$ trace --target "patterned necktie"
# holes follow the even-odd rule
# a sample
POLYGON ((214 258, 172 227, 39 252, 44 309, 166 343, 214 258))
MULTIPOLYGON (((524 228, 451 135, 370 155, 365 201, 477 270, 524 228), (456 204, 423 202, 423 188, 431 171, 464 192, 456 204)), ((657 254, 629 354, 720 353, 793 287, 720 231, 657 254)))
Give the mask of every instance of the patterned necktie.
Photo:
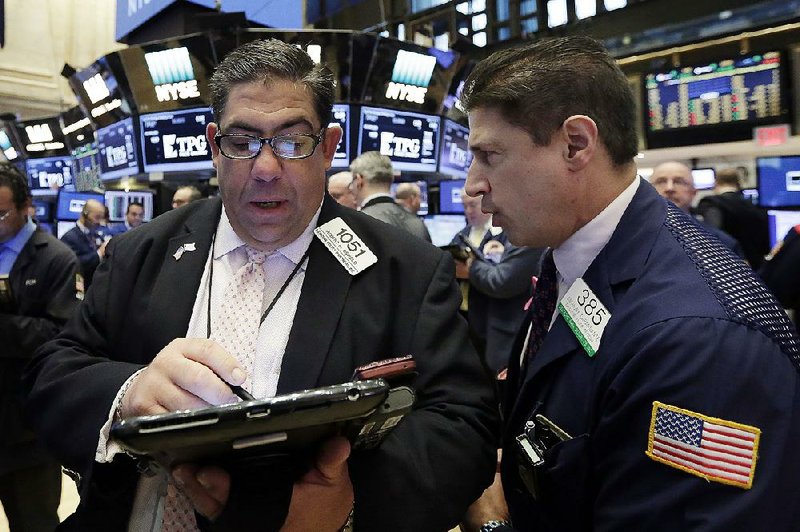
MULTIPOLYGON (((247 374, 247 378, 242 387, 252 390, 251 374, 254 362, 266 281, 263 267, 267 254, 245 245, 247 256, 247 263, 236 272, 225 292, 219 319, 213 324, 211 338, 221 344, 229 353, 235 357, 247 374)), ((170 483, 166 494, 162 532, 193 532, 198 530, 193 508, 187 497, 170 483)))
POLYGON ((247 378, 242 387, 252 390, 251 376, 256 350, 256 344, 259 331, 266 280, 263 265, 268 254, 245 245, 248 262, 237 271, 226 291, 221 310, 219 319, 212 329, 211 338, 220 343, 230 354, 234 356, 247 374, 247 378))
POLYGON ((544 257, 532 300, 533 314, 528 342, 528 347, 525 358, 526 365, 538 351, 548 331, 556 305, 558 293, 558 286, 557 273, 553 258, 552 249, 547 251, 544 257))

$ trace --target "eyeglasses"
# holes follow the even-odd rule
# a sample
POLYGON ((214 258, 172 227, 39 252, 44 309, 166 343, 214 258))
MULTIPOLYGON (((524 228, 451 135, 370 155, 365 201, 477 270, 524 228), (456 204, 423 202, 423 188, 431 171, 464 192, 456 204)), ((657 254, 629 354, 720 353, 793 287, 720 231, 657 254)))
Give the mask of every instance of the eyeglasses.
POLYGON ((289 160, 295 160, 307 158, 313 154, 317 146, 322 140, 325 131, 324 127, 317 135, 307 134, 297 134, 277 135, 272 137, 262 138, 254 135, 244 134, 217 134, 214 139, 223 156, 232 159, 252 159, 259 155, 264 144, 268 144, 276 157, 289 160))

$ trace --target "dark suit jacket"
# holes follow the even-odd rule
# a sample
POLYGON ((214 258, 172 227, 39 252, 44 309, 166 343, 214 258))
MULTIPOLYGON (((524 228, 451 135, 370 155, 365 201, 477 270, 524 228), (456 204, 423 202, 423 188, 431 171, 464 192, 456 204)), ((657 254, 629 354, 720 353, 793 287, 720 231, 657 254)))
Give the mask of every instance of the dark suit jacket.
MULTIPOLYGON (((504 435, 503 482, 515 527, 521 530, 554 531, 559 530, 796 530, 800 512, 794 502, 800 489, 800 456, 796 450, 800 435, 800 345, 787 318, 750 269, 671 204, 664 200, 643 180, 611 238, 582 277, 611 314, 595 356, 589 357, 560 314, 524 374, 504 435), (761 436, 752 488, 744 489, 706 480, 648 458, 646 453, 654 400, 694 412, 759 428, 761 436), (520 479, 516 463, 518 452, 513 438, 534 412, 543 414, 573 437, 551 446, 545 455, 539 500, 533 501, 520 479)), ((509 383, 517 382, 519 370, 509 371, 509 383)))
POLYGON ((70 247, 78 258, 80 263, 81 272, 84 278, 84 283, 86 288, 90 287, 94 273, 100 262, 100 258, 97 252, 97 248, 81 230, 77 225, 62 235, 61 240, 70 247))
POLYGON ((765 283, 784 307, 795 311, 795 323, 800 325, 800 225, 791 229, 784 238, 780 249, 771 260, 765 262, 759 272, 765 283))
POLYGON ((55 337, 61 327, 75 312, 79 302, 76 296, 76 276, 79 265, 74 253, 65 245, 48 233, 37 229, 22 249, 11 270, 9 277, 15 301, 14 308, 0 310, 0 406, 0 474, 16 469, 26 468, 44 460, 45 456, 35 443, 33 434, 23 423, 22 409, 23 397, 20 380, 24 366, 30 361, 35 350, 47 341, 55 337))
POLYGON ((423 221, 418 217, 408 211, 388 196, 381 196, 371 200, 361 207, 361 211, 390 225, 401 228, 414 235, 428 242, 432 241, 428 230, 423 221))
MULTIPOLYGON (((414 385, 418 395, 414 409, 376 450, 351 457, 350 470, 354 482, 357 526, 366 530, 446 530, 457 522, 466 508, 491 480, 494 465, 496 420, 492 405, 492 390, 467 339, 466 326, 457 314, 459 295, 453 279, 454 267, 450 256, 368 216, 342 207, 326 196, 318 224, 340 216, 378 257, 378 263, 352 277, 317 238, 312 242, 302 291, 282 365, 278 393, 349 381, 354 368, 374 360, 413 353, 419 373, 414 385)), ((120 387, 131 374, 149 362, 170 340, 185 335, 212 237, 220 216, 221 201, 211 198, 165 213, 141 228, 113 238, 86 301, 60 337, 44 347, 27 375, 30 414, 41 436, 67 465, 84 473, 78 530, 105 525, 104 531, 123 529, 130 513, 137 472, 130 460, 118 456, 111 465, 92 464, 100 428, 120 387), (175 261, 175 250, 184 243, 195 243, 196 250, 175 261)), ((251 511, 269 507, 264 498, 251 511)))
POLYGON ((697 210, 703 217, 705 222, 727 233, 736 239, 741 245, 746 258, 753 268, 757 270, 763 262, 765 255, 770 251, 768 221, 767 213, 747 200, 740 192, 726 192, 718 195, 705 196, 698 204, 697 210))
MULTIPOLYGON (((484 342, 486 365, 495 373, 507 367, 517 333, 522 325, 526 315, 524 307, 531 294, 532 276, 538 276, 540 259, 543 250, 513 246, 504 232, 496 235, 487 232, 478 249, 474 251, 474 258, 469 273, 468 320, 473 332, 484 342), (505 246, 499 264, 486 260, 482 252, 483 246, 491 240, 496 240, 505 246)), ((466 245, 470 227, 468 226, 459 232, 453 240, 453 244, 466 245)))

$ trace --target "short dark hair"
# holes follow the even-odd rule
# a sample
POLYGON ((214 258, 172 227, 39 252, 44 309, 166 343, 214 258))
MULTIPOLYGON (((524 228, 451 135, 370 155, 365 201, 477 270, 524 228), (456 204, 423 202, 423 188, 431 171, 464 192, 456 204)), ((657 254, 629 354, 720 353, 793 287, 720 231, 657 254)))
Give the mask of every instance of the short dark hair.
POLYGON ((128 204, 126 210, 126 215, 129 214, 130 210, 131 207, 136 206, 142 208, 142 210, 144 210, 144 206, 141 202, 133 201, 129 203, 128 204))
POLYGON ((5 162, 0 162, 0 187, 8 187, 12 192, 12 197, 14 205, 19 209, 23 208, 27 202, 31 197, 26 176, 13 164, 5 162))
POLYGON ((724 168, 716 172, 715 177, 715 185, 722 186, 733 186, 741 190, 741 172, 736 168, 731 167, 729 168, 724 168))
POLYGON ((317 65, 306 52, 293 45, 274 39, 267 39, 248 42, 229 53, 221 62, 212 76, 209 83, 212 96, 212 108, 215 122, 220 123, 231 88, 239 83, 262 82, 266 85, 274 81, 285 80, 302 83, 310 91, 321 127, 325 127, 330 123, 335 92, 335 82, 333 73, 325 65, 317 65))
POLYGON ((507 122, 527 130, 536 146, 548 146, 554 133, 569 116, 584 115, 591 117, 597 125, 600 137, 615 165, 620 166, 631 162, 638 152, 638 145, 635 129, 635 101, 626 77, 614 60, 597 40, 581 36, 573 36, 538 41, 524 46, 498 51, 477 64, 466 80, 460 102, 466 111, 481 107, 497 108, 507 122))

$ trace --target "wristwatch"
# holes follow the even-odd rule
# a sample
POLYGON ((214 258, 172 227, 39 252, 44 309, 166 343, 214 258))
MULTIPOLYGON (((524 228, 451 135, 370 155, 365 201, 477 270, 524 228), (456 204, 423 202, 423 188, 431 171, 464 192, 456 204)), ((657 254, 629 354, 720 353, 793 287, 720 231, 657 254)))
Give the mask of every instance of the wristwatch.
POLYGON ((509 531, 513 530, 510 523, 505 520, 490 520, 482 525, 479 530, 479 532, 498 532, 509 531))

